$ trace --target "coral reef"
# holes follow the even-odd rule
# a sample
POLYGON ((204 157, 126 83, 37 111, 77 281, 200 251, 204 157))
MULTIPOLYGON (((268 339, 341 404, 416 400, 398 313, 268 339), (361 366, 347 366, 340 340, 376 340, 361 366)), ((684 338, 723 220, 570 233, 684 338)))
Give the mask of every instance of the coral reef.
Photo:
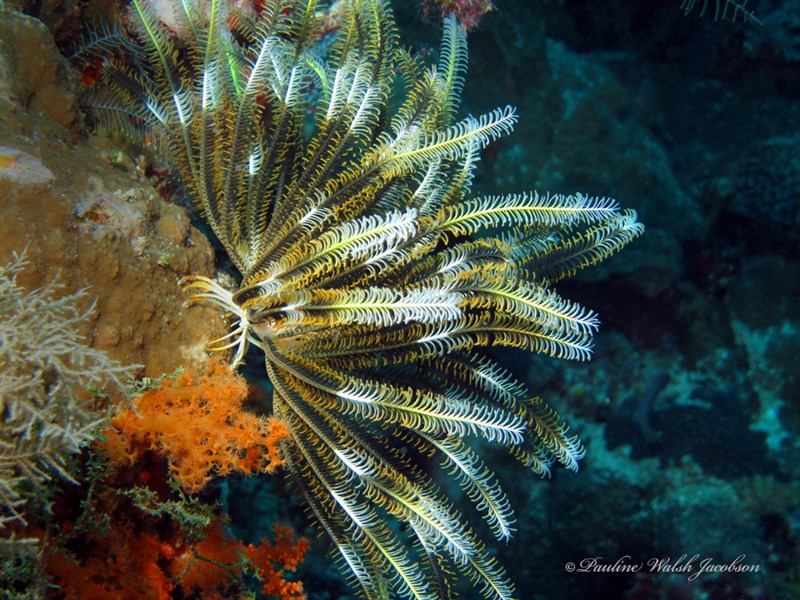
POLYGON ((13 525, 11 533, 19 539, 9 557, 10 544, 0 545, 0 558, 8 576, 0 582, 1 592, 22 597, 26 586, 33 590, 31 598, 43 597, 46 584, 59 593, 46 596, 71 599, 208 598, 241 597, 258 589, 264 596, 290 600, 304 599, 302 583, 289 578, 302 559, 308 544, 286 526, 274 525, 272 536, 263 536, 257 544, 234 539, 224 526, 226 518, 211 495, 198 496, 208 485, 211 475, 272 473, 282 463, 276 445, 286 430, 278 423, 260 418, 240 408, 248 389, 241 378, 214 364, 203 378, 184 373, 138 384, 146 389, 133 404, 112 418, 93 450, 84 449, 79 461, 74 461, 71 477, 80 487, 51 482, 27 507, 27 523, 13 525))
POLYGON ((191 224, 187 212, 155 189, 145 159, 131 158, 102 136, 87 138, 76 107, 77 74, 59 54, 48 31, 35 19, 2 9, 0 19, 0 254, 3 263, 24 250, 27 264, 13 263, 2 270, 2 374, 2 502, 5 527, 0 545, 0 591, 10 598, 120 598, 225 597, 250 591, 285 599, 302 597, 302 586, 285 575, 302 557, 306 544, 281 527, 257 545, 232 539, 222 525, 224 517, 214 505, 174 491, 181 483, 197 491, 208 477, 235 469, 250 472, 280 465, 275 448, 280 427, 240 409, 247 388, 237 380, 211 376, 228 394, 203 415, 203 395, 152 390, 148 399, 172 403, 173 413, 165 405, 145 402, 138 417, 123 403, 116 419, 115 440, 128 440, 129 452, 142 452, 136 466, 118 464, 112 471, 102 451, 86 449, 111 414, 123 380, 135 373, 157 379, 180 366, 202 374, 208 361, 203 349, 210 330, 224 331, 224 321, 204 307, 187 308, 177 281, 189 273, 214 274, 212 245, 191 224), (219 440, 210 419, 229 419, 230 444, 203 466, 178 459, 183 449, 167 432, 195 432, 179 419, 192 418, 213 444, 219 440), (143 415, 160 424, 147 435, 162 434, 160 448, 178 464, 198 468, 177 483, 161 458, 139 445, 143 415), (17 460, 21 445, 35 452, 34 457, 17 460), (260 450, 238 456, 239 442, 260 450), (116 361, 143 365, 134 369, 118 367, 116 361), (51 476, 60 472, 71 480, 51 476))
MULTIPOLYGON (((498 2, 470 34, 470 76, 465 84, 465 115, 493 108, 499 95, 516 105, 522 117, 514 133, 484 150, 472 184, 479 193, 498 194, 528 184, 615 194, 639 209, 649 233, 623 256, 564 284, 563 290, 603 315, 603 330, 590 368, 508 353, 496 354, 570 419, 588 449, 580 478, 558 472, 547 482, 531 482, 524 470, 487 452, 501 479, 515 482, 507 492, 518 517, 514 541, 488 545, 488 550, 515 578, 518 597, 535 600, 794 600, 800 596, 800 425, 798 363, 797 146, 800 123, 796 1, 763 0, 746 4, 762 25, 735 11, 737 3, 705 2, 670 2, 644 3, 631 0, 566 0, 562 2, 498 2), (683 573, 567 573, 565 565, 594 555, 606 561, 691 558, 695 554, 722 562, 743 553, 759 573, 706 573, 690 582, 683 573), (714 21, 715 9, 728 6, 728 20, 714 21)), ((210 309, 183 309, 173 282, 191 271, 212 277, 211 252, 183 209, 169 202, 176 186, 153 189, 151 160, 119 139, 87 138, 74 101, 78 78, 96 82, 99 62, 78 75, 59 59, 47 32, 32 19, 2 12, 0 24, 0 246, 5 260, 28 244, 32 267, 16 280, 26 292, 49 285, 60 270, 66 296, 91 285, 76 310, 83 314, 97 296, 100 326, 84 324, 79 333, 124 360, 148 363, 147 375, 156 378, 184 362, 201 382, 199 342, 208 323, 224 329, 210 309), (104 274, 109 263, 120 271, 113 279, 104 274)), ((118 578, 144 597, 256 593, 264 585, 246 577, 256 566, 221 569, 202 559, 214 555, 229 567, 239 560, 232 555, 260 539, 275 540, 274 521, 301 523, 296 496, 279 477, 213 477, 198 495, 188 497, 170 475, 169 457, 136 441, 137 465, 118 463, 113 475, 87 452, 67 457, 76 486, 58 479, 43 482, 49 505, 30 497, 28 519, 56 534, 45 543, 11 522, 12 544, 0 543, 0 581, 18 598, 40 598, 48 593, 45 553, 62 547, 60 567, 73 590, 118 578), (209 570, 213 589, 180 585, 178 571, 195 558, 192 575, 209 570), (102 563, 103 552, 119 560, 121 571, 102 563), (68 580, 78 564, 82 575, 68 580)), ((66 55, 73 53, 86 23, 122 11, 123 2, 17 2, 43 18, 66 55)), ((430 58, 440 35, 437 4, 425 18, 418 2, 392 2, 411 55, 430 58)), ((297 573, 310 600, 350 596, 321 543, 313 543, 297 573)), ((341 2, 322 16, 322 33, 335 33, 342 25, 341 2)), ((436 475, 461 508, 458 482, 436 475)), ((472 598, 475 593, 466 586, 454 589, 456 597, 472 598)), ((424 455, 419 468, 435 469, 424 455)), ((113 598, 118 588, 97 591, 113 598)))
POLYGON ((775 237, 785 237, 790 243, 800 243, 800 208, 797 201, 797 191, 800 187, 800 135, 778 135, 751 146, 733 167, 730 177, 725 183, 730 189, 719 189, 720 195, 730 199, 730 210, 748 220, 756 220, 765 228, 771 229, 775 237), (764 197, 769 198, 769 202, 763 202, 764 197))

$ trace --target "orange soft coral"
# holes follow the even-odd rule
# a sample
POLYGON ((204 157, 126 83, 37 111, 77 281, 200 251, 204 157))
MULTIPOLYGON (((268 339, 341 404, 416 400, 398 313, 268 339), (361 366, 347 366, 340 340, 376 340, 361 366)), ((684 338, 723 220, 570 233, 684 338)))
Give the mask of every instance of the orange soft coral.
POLYGON ((132 465, 139 461, 147 450, 154 451, 168 460, 171 473, 187 493, 199 492, 213 476, 234 473, 250 474, 273 471, 282 464, 278 449, 278 442, 289 434, 284 424, 275 418, 266 419, 245 411, 242 406, 248 392, 245 381, 218 364, 214 364, 209 372, 197 382, 191 374, 184 373, 159 388, 145 393, 136 400, 136 412, 127 409, 112 418, 103 446, 113 466, 132 465))
POLYGON ((49 553, 45 569, 59 589, 55 596, 68 600, 171 600, 175 598, 197 598, 205 600, 245 597, 245 575, 254 575, 259 581, 262 594, 282 600, 301 600, 305 598, 302 583, 285 579, 285 571, 295 571, 309 543, 303 539, 295 540, 291 529, 276 524, 274 543, 264 538, 258 546, 245 544, 228 536, 218 522, 206 527, 206 538, 191 545, 174 535, 166 539, 155 528, 149 533, 136 531, 137 527, 127 521, 115 522, 103 535, 96 532, 88 536, 86 549, 75 563, 59 550, 49 553))
POLYGON ((159 556, 159 542, 153 534, 134 532, 128 524, 116 524, 102 535, 96 534, 91 535, 89 549, 78 563, 68 557, 59 549, 52 549, 46 560, 46 570, 52 581, 59 589, 57 596, 66 600, 105 600, 112 597, 121 600, 171 600, 173 585, 157 563, 159 556))
POLYGON ((308 542, 304 538, 296 541, 290 528, 276 524, 274 528, 275 538, 274 542, 264 539, 257 545, 228 541, 221 527, 217 525, 210 528, 208 537, 191 548, 182 548, 176 551, 174 558, 169 563, 168 570, 174 580, 179 583, 186 593, 199 593, 200 597, 207 598, 212 594, 225 594, 232 574, 241 577, 245 565, 261 584, 261 592, 268 597, 276 597, 282 600, 294 600, 304 598, 302 582, 286 581, 283 570, 294 571, 303 558, 308 542))

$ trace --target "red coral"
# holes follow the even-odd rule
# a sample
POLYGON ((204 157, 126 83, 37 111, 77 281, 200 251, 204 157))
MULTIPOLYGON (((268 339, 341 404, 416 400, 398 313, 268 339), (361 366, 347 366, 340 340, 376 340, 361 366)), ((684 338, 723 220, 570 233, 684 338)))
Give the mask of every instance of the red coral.
POLYGON ((275 418, 266 419, 245 411, 242 405, 247 396, 247 386, 244 380, 217 364, 198 382, 187 372, 158 389, 144 393, 136 402, 136 412, 126 409, 111 420, 102 445, 113 466, 132 465, 140 461, 146 450, 152 450, 168 460, 170 472, 187 492, 194 493, 202 489, 213 476, 223 476, 235 472, 247 475, 273 471, 283 463, 278 450, 278 442, 289 434, 285 425, 275 418))
POLYGON ((58 596, 67 600, 105 600, 109 598, 153 600, 171 600, 174 586, 156 562, 159 555, 159 540, 149 533, 135 533, 128 524, 113 526, 102 536, 95 534, 89 539, 89 548, 79 563, 74 562, 59 549, 53 551, 46 560, 46 569, 52 580, 60 588, 58 596))
MULTIPOLYGON (((219 519, 202 528, 182 529, 189 521, 175 518, 175 514, 213 519, 211 509, 168 488, 166 468, 187 492, 199 492, 212 476, 236 472, 246 474, 272 471, 282 463, 277 443, 289 433, 279 420, 262 418, 243 409, 248 390, 244 380, 216 363, 202 379, 184 373, 159 388, 142 394, 135 402, 136 410, 125 410, 114 417, 101 445, 116 475, 96 480, 89 496, 73 491, 58 496, 53 505, 60 508, 59 529, 64 539, 50 538, 45 567, 54 587, 48 597, 66 600, 149 600, 246 598, 256 578, 263 594, 283 600, 304 599, 302 582, 287 581, 285 573, 296 569, 308 545, 305 539, 295 539, 291 529, 276 525, 274 540, 265 539, 255 546, 229 537, 219 519)), ((29 532, 44 540, 43 530, 29 532)))
POLYGON ((294 571, 302 560, 308 544, 306 539, 295 540, 291 528, 275 524, 275 541, 263 540, 257 545, 226 541, 224 532, 220 526, 210 527, 209 536, 192 549, 183 547, 167 567, 171 576, 188 593, 198 593, 201 598, 211 598, 212 593, 224 598, 232 572, 241 578, 244 557, 253 569, 255 575, 262 584, 262 594, 284 600, 294 600, 304 598, 302 582, 285 581, 284 570, 294 571))
POLYGON ((246 544, 228 537, 218 522, 205 529, 206 538, 193 545, 185 544, 178 534, 167 540, 159 538, 155 529, 151 532, 138 532, 130 522, 115 523, 108 532, 91 534, 78 562, 73 562, 59 549, 53 550, 46 562, 46 568, 53 581, 59 588, 57 596, 66 600, 170 600, 175 597, 185 598, 192 597, 208 600, 237 597, 243 590, 242 582, 246 573, 254 574, 260 580, 265 595, 283 600, 300 600, 304 598, 302 582, 286 581, 285 570, 294 571, 301 560, 309 543, 304 539, 295 540, 290 528, 275 525, 275 542, 264 539, 258 546, 246 544))
POLYGON ((483 16, 494 8, 491 0, 425 0, 424 5, 426 13, 432 10, 438 10, 442 17, 446 17, 449 13, 454 13, 457 21, 466 33, 476 27, 483 16))

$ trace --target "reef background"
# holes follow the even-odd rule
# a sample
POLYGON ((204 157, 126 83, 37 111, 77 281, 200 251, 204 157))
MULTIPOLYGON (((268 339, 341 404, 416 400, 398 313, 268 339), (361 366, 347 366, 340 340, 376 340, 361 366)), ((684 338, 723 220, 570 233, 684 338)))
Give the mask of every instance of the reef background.
MULTIPOLYGON (((800 597, 800 383, 798 379, 800 303, 800 201, 800 4, 795 0, 750 2, 761 23, 713 21, 711 15, 683 14, 678 2, 599 1, 529 2, 499 1, 469 34, 470 64, 462 112, 480 114, 499 105, 515 104, 521 119, 514 134, 489 147, 475 191, 504 193, 527 189, 607 195, 638 210, 647 234, 600 269, 572 284, 567 295, 598 312, 603 322, 591 363, 572 363, 508 352, 504 360, 580 434, 588 450, 579 474, 557 472, 546 482, 486 454, 509 493, 520 522, 513 541, 495 549, 524 599, 788 599, 800 597), (708 573, 690 581, 686 573, 570 573, 564 565, 596 556, 604 565, 679 558, 683 554, 726 564, 742 554, 758 573, 708 573)), ((136 147, 102 136, 89 136, 75 99, 79 76, 59 54, 75 40, 86 21, 114 13, 114 3, 92 2, 82 6, 46 2, 25 8, 46 24, 24 17, 0 18, 0 260, 26 248, 32 265, 23 284, 37 288, 59 273, 71 292, 89 285, 97 298, 97 319, 85 327, 90 342, 123 362, 145 364, 143 374, 153 377, 205 360, 201 343, 222 334, 223 324, 212 309, 184 307, 177 280, 186 274, 213 274, 216 254, 192 213, 154 171, 164 167, 137 163, 136 147)), ((237 527, 254 535, 279 520, 303 521, 279 479, 229 480, 219 491, 237 527)), ((406 2, 394 2, 403 41, 415 52, 434 53, 441 33, 435 13, 406 2)), ((319 540, 299 572, 311 599, 348 597, 319 540)))
MULTIPOLYGON (((570 296, 595 309, 603 320, 592 362, 582 364, 508 355, 532 390, 551 401, 580 434, 589 449, 578 475, 557 471, 549 482, 530 481, 510 465, 501 479, 515 482, 510 494, 521 521, 514 541, 498 551, 524 598, 559 599, 600 598, 755 599, 800 597, 800 486, 798 482, 800 269, 797 260, 800 226, 800 5, 793 1, 748 3, 762 23, 714 21, 711 15, 684 14, 675 2, 567 1, 563 3, 499 2, 470 35, 470 68, 465 91, 465 111, 477 113, 506 100, 519 108, 520 122, 514 134, 490 148, 479 184, 481 191, 501 192, 528 187, 611 196, 636 209, 647 228, 644 237, 569 290, 570 296), (744 563, 761 566, 756 574, 704 574, 689 582, 687 573, 651 573, 646 561, 695 556, 720 564, 744 555, 744 563), (596 557, 602 565, 645 563, 640 573, 568 573, 565 564, 596 557)), ((411 12, 399 11, 409 33, 421 30, 411 12)))

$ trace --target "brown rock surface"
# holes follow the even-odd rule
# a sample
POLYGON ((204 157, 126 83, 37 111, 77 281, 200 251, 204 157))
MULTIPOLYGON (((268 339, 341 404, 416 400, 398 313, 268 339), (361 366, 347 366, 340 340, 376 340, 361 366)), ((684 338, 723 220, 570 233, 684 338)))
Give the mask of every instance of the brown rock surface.
POLYGON ((224 325, 216 310, 204 307, 184 308, 185 297, 177 282, 187 274, 214 275, 213 252, 209 241, 191 225, 184 208, 165 202, 125 156, 102 136, 86 138, 76 131, 75 74, 57 50, 47 30, 35 19, 4 12, 0 21, 0 261, 7 262, 13 252, 26 251, 31 267, 18 278, 21 284, 34 289, 59 276, 65 285, 65 293, 89 286, 97 308, 95 321, 87 324, 85 333, 94 347, 105 349, 117 360, 144 365, 144 375, 156 376, 182 365, 193 369, 206 360, 203 344, 225 333, 224 325))

